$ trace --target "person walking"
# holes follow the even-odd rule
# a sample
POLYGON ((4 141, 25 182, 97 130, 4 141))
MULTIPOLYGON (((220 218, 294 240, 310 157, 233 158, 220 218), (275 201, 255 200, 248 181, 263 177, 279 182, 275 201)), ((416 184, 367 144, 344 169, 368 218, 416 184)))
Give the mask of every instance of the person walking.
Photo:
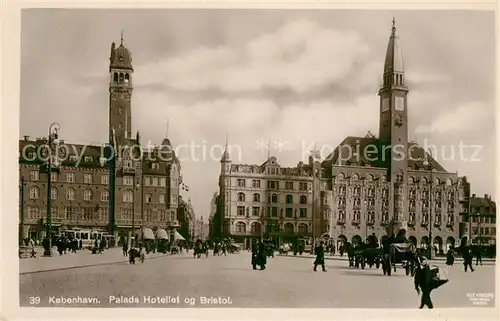
POLYGON ((320 265, 321 265, 323 272, 326 272, 325 264, 325 260, 324 255, 325 255, 324 250, 324 245, 323 247, 324 242, 322 240, 319 245, 315 248, 316 258, 314 262, 314 266, 313 270, 316 271, 317 271, 317 266, 320 265))
POLYGON ((449 266, 453 266, 454 262, 454 252, 453 248, 450 248, 447 253, 446 265, 447 264, 449 266))
POLYGON ((266 247, 262 240, 259 243, 258 250, 258 254, 257 265, 260 265, 260 270, 265 270, 266 268, 267 258, 266 247))
POLYGON ((258 247, 257 243, 253 243, 252 245, 251 252, 252 256, 251 258, 251 262, 253 269, 253 270, 257 270, 258 256, 258 247))
POLYGON ((431 299, 430 294, 432 290, 431 284, 432 278, 432 274, 426 258, 419 258, 419 265, 417 268, 414 278, 414 285, 418 295, 422 291, 421 301, 419 309, 421 309, 426 305, 429 309, 433 309, 433 304, 431 299))
POLYGON ((128 245, 126 241, 124 241, 122 249, 123 251, 123 256, 126 256, 124 257, 128 256, 128 245))
POLYGON ((472 251, 470 247, 465 247, 463 254, 463 261, 465 272, 467 272, 467 268, 469 267, 471 272, 474 272, 474 270, 472 266, 473 257, 472 255, 472 251))
POLYGON ((476 264, 477 267, 480 264, 482 267, 482 255, 481 246, 479 245, 475 247, 476 264))

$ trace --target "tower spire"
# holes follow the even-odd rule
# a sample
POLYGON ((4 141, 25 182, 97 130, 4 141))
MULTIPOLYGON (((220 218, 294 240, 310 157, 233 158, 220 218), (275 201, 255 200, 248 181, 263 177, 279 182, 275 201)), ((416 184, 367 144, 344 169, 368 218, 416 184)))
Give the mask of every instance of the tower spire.
POLYGON ((271 141, 269 137, 268 141, 267 156, 267 160, 269 160, 271 156, 270 152, 271 148, 271 141))
POLYGON ((123 45, 123 30, 121 30, 121 45, 123 45))

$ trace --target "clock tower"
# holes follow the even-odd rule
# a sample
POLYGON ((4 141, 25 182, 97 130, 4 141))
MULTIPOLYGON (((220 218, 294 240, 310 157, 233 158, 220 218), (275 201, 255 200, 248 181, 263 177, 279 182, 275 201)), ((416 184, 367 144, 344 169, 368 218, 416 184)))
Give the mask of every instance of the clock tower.
POLYGON ((391 184, 391 199, 394 200, 391 204, 391 210, 395 222, 400 222, 405 220, 405 214, 407 207, 405 198, 407 177, 408 163, 407 155, 408 151, 408 128, 407 99, 408 89, 405 83, 405 79, 402 52, 396 32, 395 19, 392 20, 393 24, 387 50, 384 68, 382 85, 378 94, 380 97, 380 115, 379 138, 385 149, 380 155, 385 158, 382 161, 388 170, 387 174, 391 184))
POLYGON ((109 130, 110 140, 111 142, 114 129, 116 142, 119 146, 126 145, 129 139, 132 139, 131 134, 131 97, 133 89, 132 82, 133 67, 132 66, 132 57, 130 52, 123 44, 123 33, 122 33, 120 46, 116 49, 114 41, 111 46, 111 50, 109 72, 110 72, 109 97, 110 101, 109 106, 109 130))

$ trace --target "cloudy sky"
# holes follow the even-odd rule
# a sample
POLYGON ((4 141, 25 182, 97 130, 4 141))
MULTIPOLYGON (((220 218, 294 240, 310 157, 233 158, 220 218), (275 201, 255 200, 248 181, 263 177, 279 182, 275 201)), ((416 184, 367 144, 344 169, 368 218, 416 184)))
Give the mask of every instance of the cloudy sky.
POLYGON ((262 148, 263 142, 271 140, 271 154, 277 157, 283 166, 292 166, 305 159, 313 141, 323 148, 324 156, 347 136, 364 136, 368 130, 378 134, 379 88, 392 17, 396 17, 410 93, 408 97, 410 137, 423 145, 425 140, 444 150, 437 157, 447 170, 469 176, 476 194, 494 193, 495 153, 494 12, 449 11, 220 10, 29 10, 22 13, 22 49, 20 135, 43 136, 52 121, 60 122, 62 139, 73 142, 102 142, 108 139, 108 67, 111 41, 120 42, 120 31, 124 30, 124 45, 133 52, 134 90, 132 101, 132 132, 140 131, 143 142, 160 143, 166 134, 166 117, 170 119, 169 136, 175 146, 198 144, 191 153, 186 147, 180 151, 184 181, 190 188, 189 194, 197 214, 208 216, 210 200, 218 188, 219 158, 227 134, 234 162, 260 164, 266 159, 267 151, 262 148), (460 142, 464 145, 464 157, 459 157, 460 142))

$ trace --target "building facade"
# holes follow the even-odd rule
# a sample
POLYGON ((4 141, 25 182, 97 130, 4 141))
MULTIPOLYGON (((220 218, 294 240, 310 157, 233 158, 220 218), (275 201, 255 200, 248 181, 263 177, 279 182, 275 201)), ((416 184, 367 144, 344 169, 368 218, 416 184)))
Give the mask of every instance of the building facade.
POLYGON ((192 237, 194 232, 195 222, 195 215, 193 207, 189 198, 187 202, 179 195, 179 205, 177 215, 179 222, 179 227, 178 232, 188 241, 192 241, 192 237))
MULTIPOLYGON (((53 150, 56 161, 51 170, 51 205, 52 229, 55 234, 67 229, 81 229, 105 232, 114 236, 117 241, 124 241, 130 233, 138 234, 141 228, 172 230, 179 226, 177 215, 179 188, 181 182, 180 165, 167 136, 160 145, 142 147, 139 132, 132 138, 131 100, 133 89, 133 70, 131 53, 123 44, 123 37, 120 46, 116 47, 113 41, 111 48, 109 72, 110 76, 109 91, 109 141, 102 144, 82 145, 68 143, 61 140, 53 150)), ((32 139, 26 135, 19 143, 20 207, 20 235, 25 238, 41 239, 45 234, 45 224, 47 216, 48 176, 47 165, 47 138, 32 139)), ((60 138, 64 137, 64 127, 61 128, 60 138)))
MULTIPOLYGON (((263 237, 272 240, 277 244, 284 242, 291 242, 300 237, 311 237, 315 228, 313 220, 313 198, 320 199, 321 194, 313 195, 313 171, 314 165, 319 171, 320 163, 311 159, 310 164, 299 163, 297 167, 289 168, 281 167, 276 157, 269 157, 267 161, 260 165, 250 165, 232 164, 228 147, 221 158, 221 173, 219 179, 219 191, 217 212, 212 221, 214 233, 220 232, 218 238, 232 238, 235 242, 244 244, 245 248, 249 248, 253 242, 263 237)), ((316 229, 321 233, 321 226, 316 229)))
POLYGON ((473 244, 486 245, 492 245, 496 244, 496 203, 492 200, 490 195, 487 194, 483 197, 479 197, 472 193, 470 207, 470 213, 468 221, 469 225, 469 238, 473 244))
MULTIPOLYGON (((228 148, 221 159, 217 212, 212 221, 214 234, 219 233, 249 245, 252 239, 263 237, 275 238, 278 243, 303 237, 331 237, 340 244, 344 242, 360 243, 373 233, 380 241, 389 234, 404 230, 407 238, 419 247, 435 246, 443 253, 451 246, 458 246, 461 238, 471 239, 464 224, 468 217, 470 186, 466 178, 445 169, 434 158, 431 151, 408 139, 408 107, 407 96, 409 89, 406 83, 401 49, 394 20, 382 75, 382 84, 378 93, 380 100, 379 133, 378 137, 369 132, 363 137, 347 136, 326 159, 321 160, 318 151, 311 151, 308 165, 300 163, 296 168, 282 168, 275 157, 271 157, 262 165, 246 165, 232 164, 228 148)), ((476 231, 492 236, 492 226, 486 225, 476 231)), ((492 222, 491 214, 485 214, 484 222, 492 222)), ((484 213, 494 213, 486 211, 486 207, 480 207, 484 213)))

